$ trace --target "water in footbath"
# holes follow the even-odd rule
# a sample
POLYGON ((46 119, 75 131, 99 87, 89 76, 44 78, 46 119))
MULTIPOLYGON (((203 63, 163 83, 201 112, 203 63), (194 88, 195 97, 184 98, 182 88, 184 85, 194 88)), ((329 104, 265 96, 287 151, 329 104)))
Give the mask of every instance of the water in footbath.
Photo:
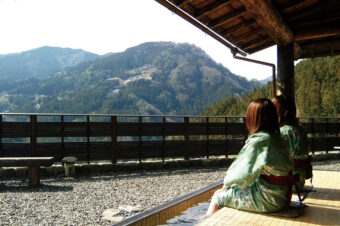
POLYGON ((199 203, 194 206, 189 208, 181 213, 181 215, 177 216, 174 217, 174 218, 167 220, 166 224, 163 225, 168 225, 173 226, 171 225, 182 226, 187 226, 196 225, 202 218, 206 213, 208 209, 210 203, 208 200, 207 202, 203 202, 199 203))

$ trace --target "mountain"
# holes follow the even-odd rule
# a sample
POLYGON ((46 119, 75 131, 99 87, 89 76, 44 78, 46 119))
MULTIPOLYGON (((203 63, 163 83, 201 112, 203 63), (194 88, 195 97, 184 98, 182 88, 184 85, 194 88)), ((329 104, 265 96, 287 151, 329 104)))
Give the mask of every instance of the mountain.
MULTIPOLYGON (((300 61, 295 67, 295 88, 297 112, 299 116, 340 116, 340 56, 335 56, 333 57, 322 57, 300 61)), ((205 110, 202 114, 205 115, 244 115, 248 105, 251 101, 257 98, 264 97, 271 99, 271 81, 267 85, 267 86, 256 89, 249 93, 244 94, 242 98, 233 97, 229 97, 214 105, 205 110)))
POLYGON ((79 63, 85 61, 96 59, 98 55, 78 49, 63 48, 55 47, 50 47, 46 46, 19 53, 0 55, 0 80, 23 80, 32 77, 43 78, 51 74, 61 70, 67 67, 74 66, 79 63))
POLYGON ((130 48, 123 52, 100 57, 95 60, 80 63, 75 66, 66 68, 45 79, 37 79, 33 78, 22 83, 18 82, 0 86, 0 90, 3 94, 2 99, 8 101, 8 105, 2 107, 2 111, 19 112, 46 112, 73 113, 148 114, 197 114, 213 104, 229 96, 240 96, 261 85, 258 81, 249 81, 242 77, 233 74, 226 68, 215 62, 202 50, 194 45, 165 42, 149 42, 130 48))
POLYGON ((272 81, 272 76, 270 76, 264 79, 260 80, 261 83, 266 84, 271 81, 272 81))

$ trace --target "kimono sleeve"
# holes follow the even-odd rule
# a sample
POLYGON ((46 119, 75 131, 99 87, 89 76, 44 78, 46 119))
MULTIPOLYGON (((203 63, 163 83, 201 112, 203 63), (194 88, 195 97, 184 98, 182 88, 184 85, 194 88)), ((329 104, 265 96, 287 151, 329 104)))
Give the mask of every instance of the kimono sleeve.
POLYGON ((226 176, 224 180, 224 185, 229 188, 231 185, 236 184, 242 189, 243 189, 250 185, 258 176, 261 172, 261 169, 265 166, 267 162, 268 146, 267 142, 261 142, 259 143, 257 142, 254 144, 249 143, 244 146, 235 160, 229 168, 226 176))

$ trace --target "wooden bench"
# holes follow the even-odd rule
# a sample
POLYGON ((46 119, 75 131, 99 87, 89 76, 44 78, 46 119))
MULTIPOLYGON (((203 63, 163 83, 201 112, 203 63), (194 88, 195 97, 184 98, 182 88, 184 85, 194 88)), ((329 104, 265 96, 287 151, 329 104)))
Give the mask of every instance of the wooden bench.
POLYGON ((54 157, 2 157, 4 158, 0 158, 0 167, 12 167, 27 166, 28 168, 28 186, 30 187, 34 187, 39 185, 40 183, 40 166, 46 166, 44 167, 51 166, 54 162, 54 157))

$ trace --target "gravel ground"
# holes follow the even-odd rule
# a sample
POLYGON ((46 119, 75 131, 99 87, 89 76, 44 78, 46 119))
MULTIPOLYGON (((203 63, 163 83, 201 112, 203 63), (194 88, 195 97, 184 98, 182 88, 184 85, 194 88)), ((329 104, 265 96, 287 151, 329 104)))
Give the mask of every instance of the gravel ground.
MULTIPOLYGON (((177 170, 172 169, 155 171, 125 172, 112 172, 104 174, 99 174, 81 175, 74 178, 67 178, 62 175, 51 177, 43 177, 41 180, 42 184, 40 187, 33 189, 27 187, 27 180, 20 178, 1 178, 0 185, 0 225, 110 225, 113 223, 101 219, 103 212, 108 209, 119 209, 122 205, 127 205, 136 209, 133 213, 126 210, 121 211, 119 215, 125 218, 154 207, 169 201, 223 179, 227 168, 194 168, 177 170)), ((340 170, 340 160, 330 160, 322 162, 313 162, 314 169, 329 170, 340 170)))
POLYGON ((340 171, 340 160, 328 160, 326 161, 314 162, 312 163, 313 167, 313 169, 318 170, 333 170, 340 171))
POLYGON ((0 182, 0 225, 111 225, 111 222, 102 220, 102 213, 108 209, 117 209, 123 205, 135 207, 140 210, 130 213, 126 211, 121 211, 120 216, 127 217, 154 207, 169 201, 223 179, 226 168, 214 168, 210 169, 196 168, 197 169, 165 170, 154 172, 147 171, 135 172, 121 172, 117 173, 113 172, 103 174, 80 176, 73 178, 67 178, 63 176, 49 177, 41 179, 42 184, 40 187, 33 189, 27 187, 27 182, 17 178, 4 178, 7 180, 0 182))

